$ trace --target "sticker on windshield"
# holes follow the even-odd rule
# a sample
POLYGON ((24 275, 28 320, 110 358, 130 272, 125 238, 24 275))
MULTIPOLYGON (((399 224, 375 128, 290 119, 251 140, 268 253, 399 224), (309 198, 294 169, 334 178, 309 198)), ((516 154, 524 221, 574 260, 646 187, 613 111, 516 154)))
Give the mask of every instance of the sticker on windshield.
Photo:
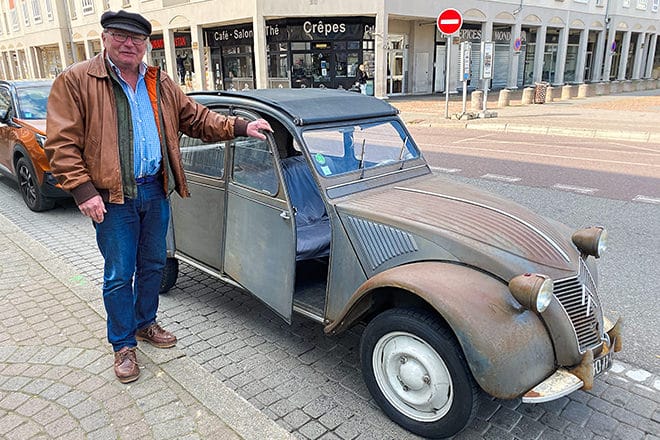
POLYGON ((321 172, 325 175, 323 176, 327 176, 331 174, 332 174, 332 172, 328 166, 321 166, 321 172))
POLYGON ((315 157, 315 161, 321 165, 324 165, 326 162, 326 160, 323 154, 319 153, 316 153, 314 157, 315 157))

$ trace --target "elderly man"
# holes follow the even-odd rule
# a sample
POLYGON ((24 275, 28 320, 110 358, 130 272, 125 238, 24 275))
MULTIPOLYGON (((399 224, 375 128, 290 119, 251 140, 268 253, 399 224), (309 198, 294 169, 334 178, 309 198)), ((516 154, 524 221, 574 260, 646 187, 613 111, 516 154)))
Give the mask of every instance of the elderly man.
POLYGON ((101 18, 104 52, 91 59, 72 65, 55 79, 49 98, 47 113, 47 140, 45 148, 54 175, 66 190, 71 192, 82 214, 93 220, 99 249, 104 258, 103 298, 107 316, 107 336, 115 351, 114 371, 120 382, 127 383, 136 380, 140 372, 135 352, 137 341, 145 341, 161 348, 173 347, 177 341, 175 336, 158 325, 156 319, 160 281, 166 258, 166 236, 169 220, 168 194, 175 189, 183 198, 189 196, 178 144, 178 131, 208 141, 218 141, 246 135, 264 139, 263 131, 273 131, 264 119, 252 121, 222 116, 191 100, 169 76, 156 67, 147 66, 143 61, 152 27, 142 15, 121 10, 105 12, 101 18))

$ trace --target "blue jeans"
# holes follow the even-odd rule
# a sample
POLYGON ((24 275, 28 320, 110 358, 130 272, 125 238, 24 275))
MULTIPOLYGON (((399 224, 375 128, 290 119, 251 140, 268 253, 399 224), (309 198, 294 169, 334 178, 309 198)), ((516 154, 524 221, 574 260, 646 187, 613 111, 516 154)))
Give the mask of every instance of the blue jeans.
POLYGON ((138 186, 137 199, 126 199, 124 204, 106 203, 106 213, 103 223, 95 224, 97 243, 100 251, 105 260, 103 288, 103 296, 107 319, 107 336, 115 352, 124 347, 135 347, 137 343, 135 336, 136 331, 145 327, 156 321, 162 271, 166 261, 166 235, 170 216, 169 203, 163 191, 161 180, 138 186))

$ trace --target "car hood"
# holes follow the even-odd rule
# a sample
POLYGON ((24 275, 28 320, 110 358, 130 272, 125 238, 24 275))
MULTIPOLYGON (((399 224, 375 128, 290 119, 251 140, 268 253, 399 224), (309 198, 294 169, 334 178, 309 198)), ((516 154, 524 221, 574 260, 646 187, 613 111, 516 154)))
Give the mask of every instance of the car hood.
POLYGON ((46 119, 20 119, 16 118, 17 123, 18 123, 22 126, 26 127, 41 133, 45 135, 46 129, 46 119))
POLYGON ((344 223, 353 218, 402 231, 436 244, 458 261, 494 272, 506 279, 513 275, 510 270, 539 271, 538 265, 545 265, 544 272, 548 272, 547 268, 554 268, 560 272, 574 271, 579 256, 570 239, 570 231, 565 226, 542 217, 516 203, 471 186, 452 182, 439 176, 428 176, 390 186, 383 190, 378 190, 353 196, 336 204, 337 210, 344 223))

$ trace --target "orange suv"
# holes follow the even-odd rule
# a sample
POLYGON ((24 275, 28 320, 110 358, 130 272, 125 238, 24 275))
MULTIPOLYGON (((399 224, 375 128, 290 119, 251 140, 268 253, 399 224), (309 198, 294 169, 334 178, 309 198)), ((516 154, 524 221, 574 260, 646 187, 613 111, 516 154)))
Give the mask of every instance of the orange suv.
POLYGON ((46 137, 46 105, 53 80, 1 80, 0 85, 0 173, 9 177, 18 183, 19 189, 26 204, 32 211, 44 211, 54 207, 56 199, 70 196, 60 186, 50 172, 50 167, 43 148, 46 137))

